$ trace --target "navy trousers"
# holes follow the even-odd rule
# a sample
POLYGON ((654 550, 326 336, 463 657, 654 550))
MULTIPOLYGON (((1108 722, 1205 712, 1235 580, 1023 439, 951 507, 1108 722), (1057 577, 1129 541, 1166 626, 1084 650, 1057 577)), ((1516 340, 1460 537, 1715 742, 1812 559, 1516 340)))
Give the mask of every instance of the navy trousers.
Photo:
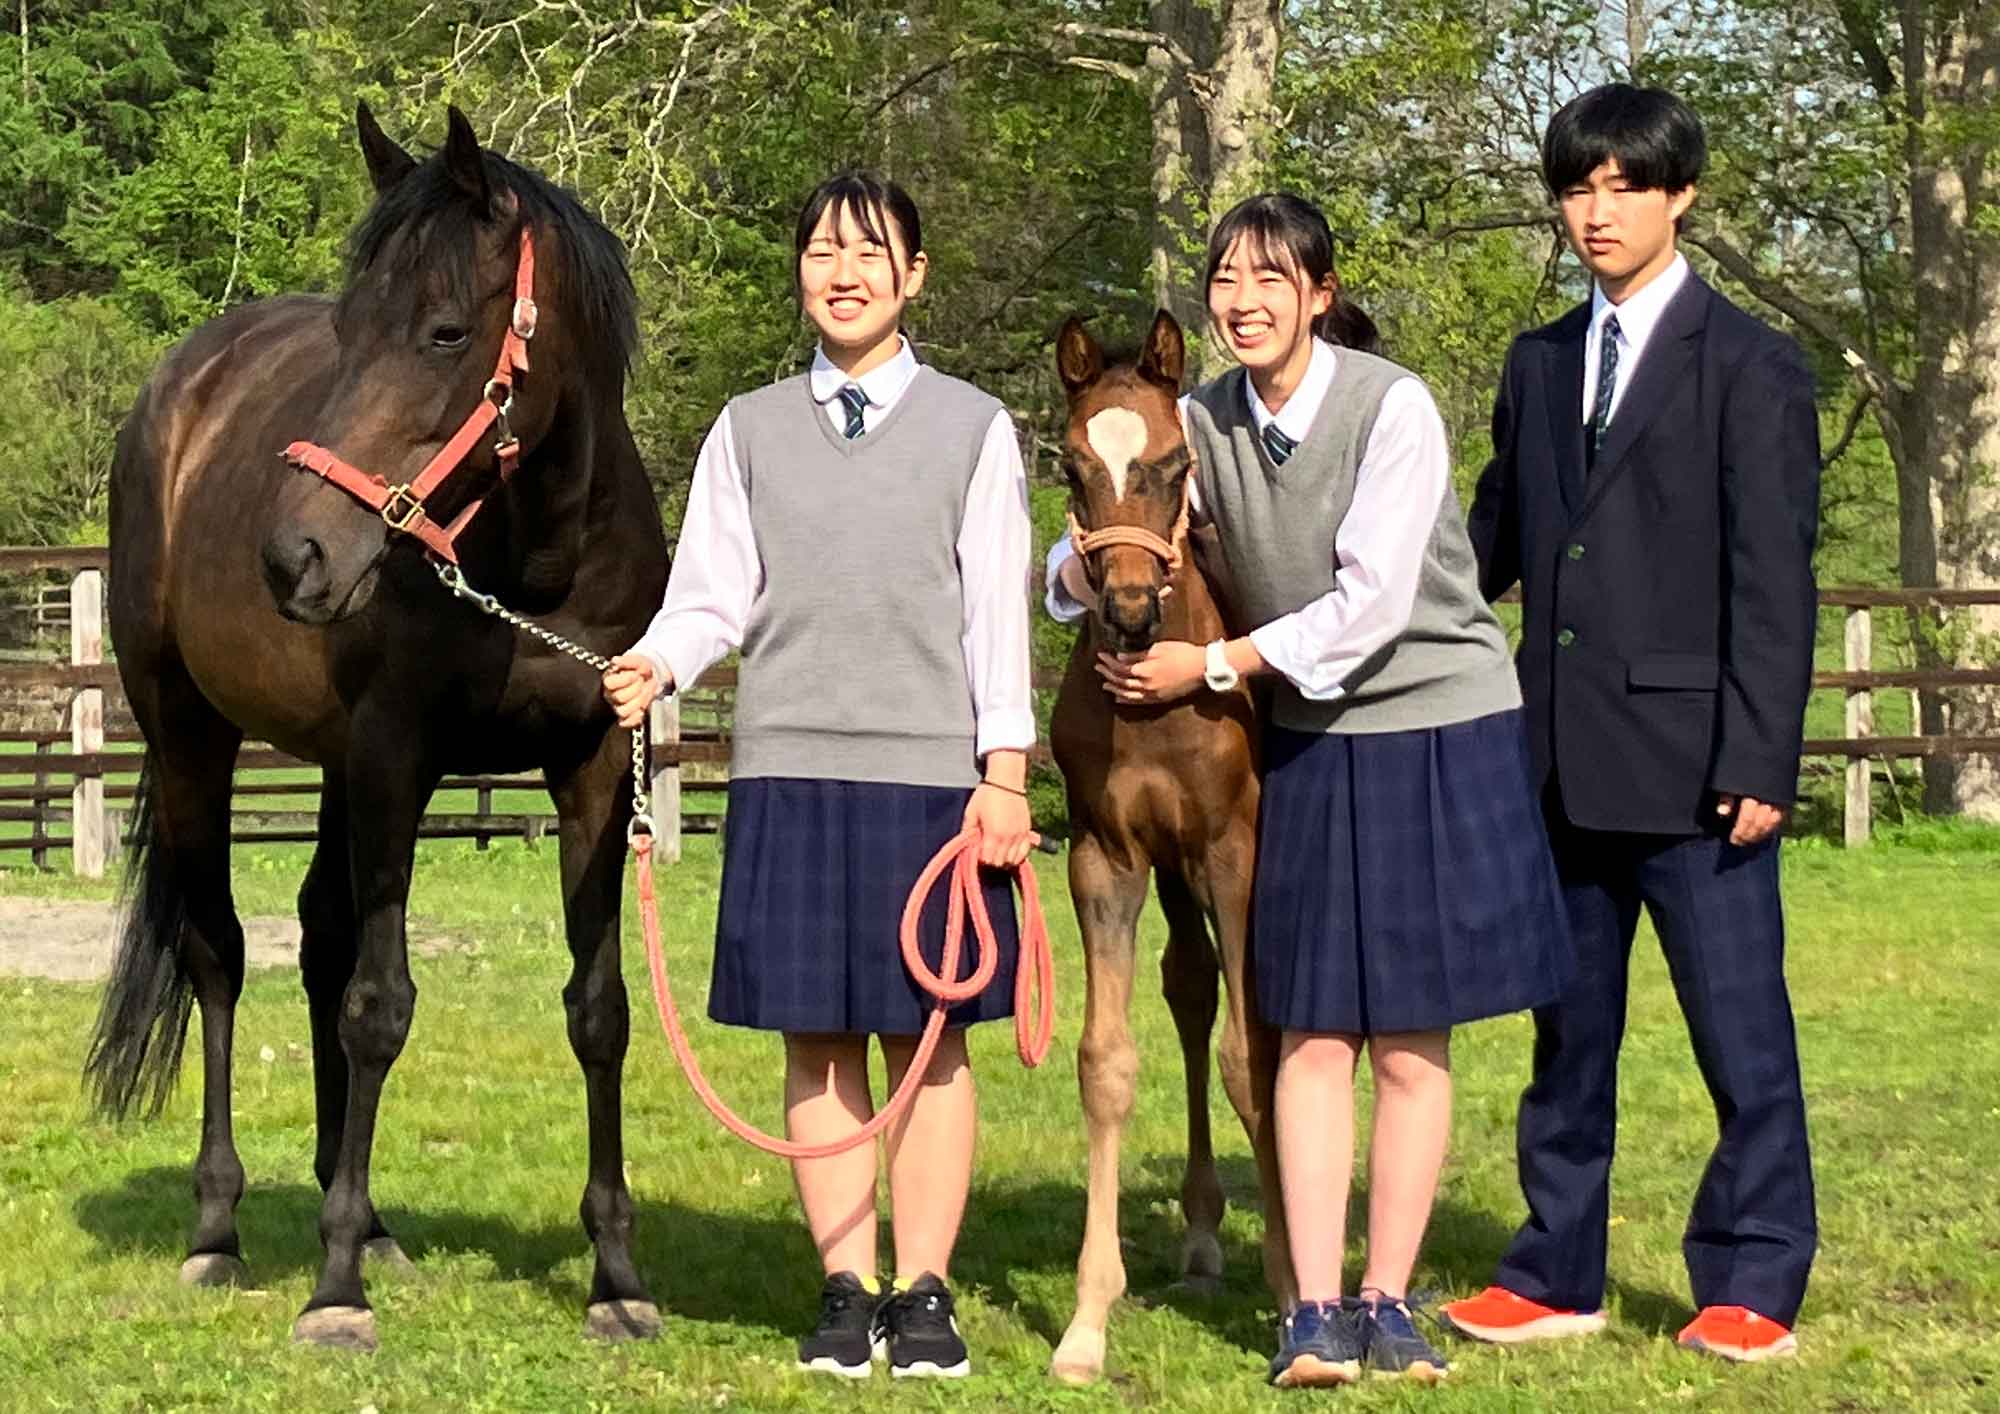
POLYGON ((1792 1012, 1783 972, 1784 939, 1776 837, 1745 849, 1714 837, 1681 838, 1579 830, 1550 809, 1550 834, 1578 963, 1574 979, 1554 1005, 1537 1009, 1533 1078, 1520 1103, 1517 1134, 1519 1173, 1530 1214, 1499 1266, 1497 1284, 1546 1306, 1589 1311, 1601 1307, 1605 1288, 1610 1167, 1614 1148, 1617 1061, 1625 1023, 1629 955, 1642 903, 1654 920, 1702 1075, 1716 1107, 1720 1136, 1697 1191, 1682 1245, 1696 1306, 1741 1305, 1790 1327, 1802 1301, 1817 1238, 1812 1174, 1792 1012))

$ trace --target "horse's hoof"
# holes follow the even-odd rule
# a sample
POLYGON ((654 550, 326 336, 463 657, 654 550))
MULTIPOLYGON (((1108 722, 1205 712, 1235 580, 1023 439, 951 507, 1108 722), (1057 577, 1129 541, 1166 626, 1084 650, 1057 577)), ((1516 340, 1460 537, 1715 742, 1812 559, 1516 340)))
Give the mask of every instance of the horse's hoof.
POLYGON ((588 1338, 614 1343, 655 1338, 661 1334, 663 1323, 658 1307, 652 1301, 636 1300, 610 1300, 592 1303, 586 1312, 585 1333, 588 1338))
POLYGON ((1191 1290, 1199 1290, 1205 1281, 1212 1289, 1218 1285, 1224 1269, 1223 1253, 1218 1237, 1214 1232, 1206 1230, 1190 1230, 1184 1235, 1181 1263, 1185 1286, 1191 1290))
POLYGON ((391 1235, 368 1240, 363 1246, 363 1259, 376 1263, 391 1272, 411 1272, 415 1270, 415 1264, 404 1252, 396 1240, 391 1235))
POLYGON ((379 1347, 373 1311, 366 1308, 330 1306, 306 1310, 298 1317, 293 1330, 293 1342, 372 1353, 379 1347))
POLYGON ((183 1285, 202 1287, 243 1286, 248 1284, 247 1267, 239 1257, 221 1253, 197 1253, 188 1257, 180 1267, 179 1279, 183 1285))
POLYGON ((1093 1384, 1102 1377, 1106 1353, 1106 1337, 1102 1331, 1074 1327, 1066 1332, 1051 1359, 1049 1373, 1052 1378, 1065 1385, 1078 1386, 1093 1384))

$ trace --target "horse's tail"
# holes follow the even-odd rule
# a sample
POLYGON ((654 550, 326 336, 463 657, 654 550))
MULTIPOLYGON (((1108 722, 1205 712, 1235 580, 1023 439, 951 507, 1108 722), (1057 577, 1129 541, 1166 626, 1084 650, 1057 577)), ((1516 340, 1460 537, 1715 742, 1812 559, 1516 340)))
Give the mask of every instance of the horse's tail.
POLYGON ((187 923, 187 902, 170 853, 160 849, 152 794, 153 772, 149 761, 137 786, 128 866, 120 898, 122 923, 114 961, 84 1068, 84 1082, 99 1112, 121 1118, 142 1103, 148 1116, 158 1115, 176 1084, 194 995, 193 982, 183 963, 183 937, 187 923))

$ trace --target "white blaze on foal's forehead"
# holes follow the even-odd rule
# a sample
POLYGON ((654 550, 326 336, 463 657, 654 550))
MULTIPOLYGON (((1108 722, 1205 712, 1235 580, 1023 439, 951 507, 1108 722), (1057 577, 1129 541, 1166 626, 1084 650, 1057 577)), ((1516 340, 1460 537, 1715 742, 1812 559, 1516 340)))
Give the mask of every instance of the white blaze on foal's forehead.
POLYGON ((1148 439, 1147 425, 1142 415, 1129 409, 1114 407, 1104 409, 1093 416, 1086 425, 1086 435, 1090 448, 1105 466, 1111 477, 1115 497, 1121 501, 1126 489, 1126 478, 1130 464, 1143 453, 1148 439))

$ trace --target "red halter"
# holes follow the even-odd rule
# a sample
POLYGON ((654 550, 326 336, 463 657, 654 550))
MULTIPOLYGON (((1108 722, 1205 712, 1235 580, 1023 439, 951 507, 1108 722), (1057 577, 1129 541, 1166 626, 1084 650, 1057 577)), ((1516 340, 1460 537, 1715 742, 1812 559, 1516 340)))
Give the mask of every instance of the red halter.
POLYGON ((511 475, 519 459, 519 444, 508 423, 515 375, 529 370, 527 343, 535 333, 538 310, 533 298, 534 256, 530 228, 522 225, 514 304, 494 375, 487 383, 479 404, 455 434, 412 481, 395 486, 344 461, 329 449, 304 441, 292 442, 280 456, 299 469, 312 472, 351 494, 377 512, 391 529, 418 537, 441 560, 456 565, 455 540, 484 503, 484 496, 471 499, 449 524, 442 526, 428 516, 425 502, 472 451, 489 426, 499 426, 495 449, 502 483, 511 475))

